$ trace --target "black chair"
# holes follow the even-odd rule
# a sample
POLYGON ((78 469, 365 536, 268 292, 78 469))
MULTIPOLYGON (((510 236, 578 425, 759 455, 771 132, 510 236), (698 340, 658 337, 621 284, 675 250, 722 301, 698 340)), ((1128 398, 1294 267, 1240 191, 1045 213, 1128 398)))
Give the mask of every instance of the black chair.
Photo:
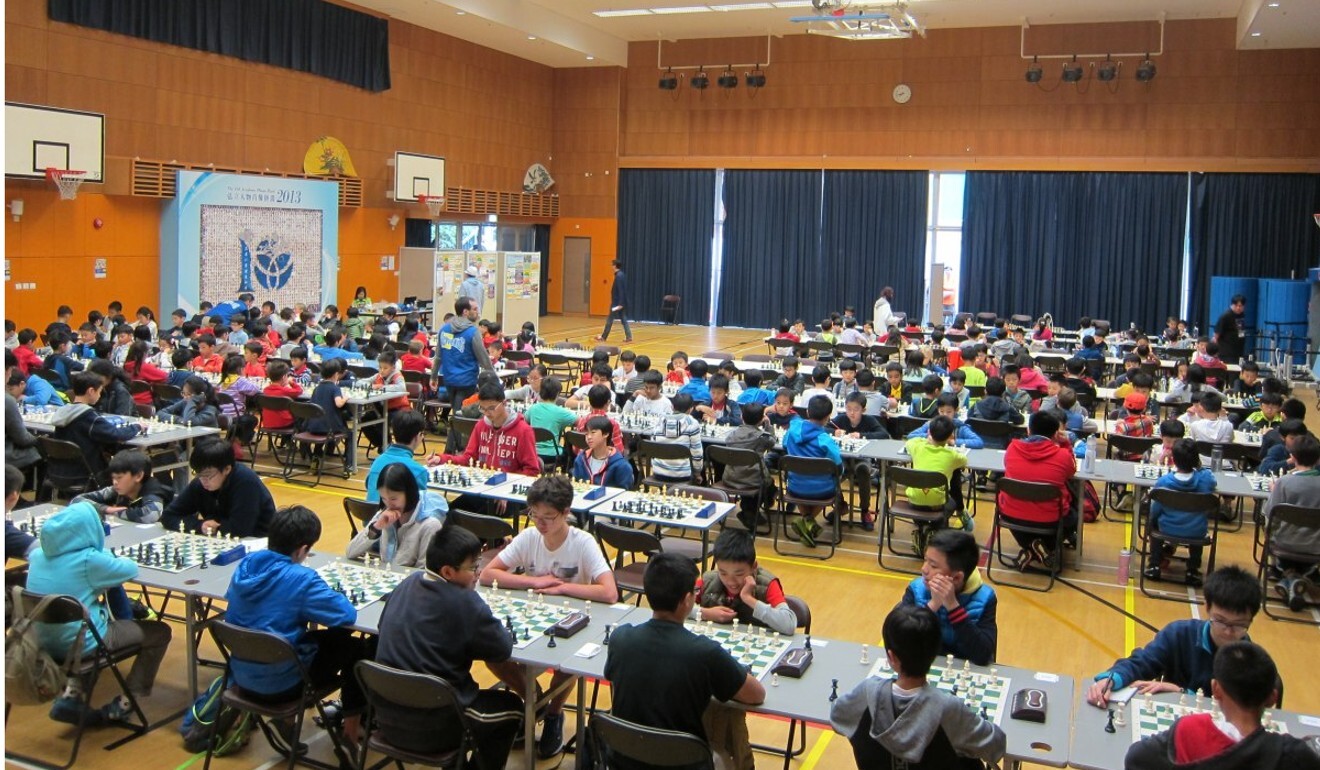
MULTIPOLYGON (((64 764, 58 765, 36 758, 6 751, 5 757, 41 767, 64 770, 75 765, 86 727, 85 720, 97 682, 102 672, 109 670, 115 679, 122 693, 130 702, 133 719, 112 724, 116 727, 126 730, 131 733, 105 746, 105 750, 110 750, 144 735, 149 730, 149 723, 136 698, 130 690, 118 664, 136 656, 141 651, 141 645, 126 645, 114 650, 108 649, 103 638, 80 601, 70 595, 54 595, 34 619, 37 624, 79 624, 74 639, 81 639, 89 631, 96 647, 91 650, 85 648, 62 663, 69 679, 79 679, 82 685, 79 695, 83 717, 75 727, 69 759, 64 764)), ((46 596, 25 590, 21 592, 22 605, 18 610, 24 616, 34 612, 46 596)), ((12 707, 6 702, 6 726, 12 707)))
POLYGON ((1206 574, 1213 571, 1215 563, 1219 518, 1217 514, 1219 509, 1219 497, 1211 493, 1184 492, 1170 489, 1156 488, 1151 490, 1149 497, 1152 502, 1159 502, 1165 509, 1205 515, 1207 522, 1207 535, 1203 537, 1180 537, 1161 532, 1158 528, 1146 527, 1140 562, 1139 587, 1143 594, 1151 598, 1183 602, 1187 600, 1186 594, 1169 594, 1165 592, 1154 592, 1147 590, 1145 572, 1152 558, 1157 565, 1162 556, 1154 547, 1154 541, 1158 540, 1168 544, 1190 547, 1209 547, 1209 552, 1205 567, 1206 574))
POLYGON ((690 478, 694 474, 692 450, 686 445, 648 439, 644 439, 640 441, 634 457, 642 469, 643 476, 638 485, 642 487, 658 487, 663 490, 672 486, 685 483, 685 480, 677 480, 655 476, 652 467, 653 460, 682 461, 687 463, 690 478))
POLYGON ((881 344, 875 344, 870 347, 872 361, 877 364, 883 364, 888 361, 899 352, 899 348, 896 346, 881 344))
POLYGON ((896 438, 904 438, 913 431, 929 422, 929 418, 923 418, 905 414, 901 414, 890 419, 891 434, 896 438))
POLYGON ((307 402, 293 401, 290 405, 290 411, 295 420, 296 432, 291 436, 287 461, 283 465, 285 481, 294 481, 297 455, 301 449, 310 452, 310 469, 315 471, 317 477, 311 486, 318 486, 324 471, 329 449, 338 445, 343 450, 340 455, 340 472, 343 478, 348 479, 353 475, 348 468, 348 454, 350 449, 347 445, 346 434, 337 432, 328 434, 310 432, 305 426, 312 420, 319 420, 325 417, 324 409, 318 404, 307 402))
POLYGON ((660 538, 651 532, 622 526, 599 519, 594 522, 593 530, 598 540, 603 544, 615 549, 616 553, 614 561, 613 574, 622 600, 624 593, 636 594, 636 602, 639 607, 644 591, 643 578, 647 563, 638 560, 638 555, 648 556, 664 551, 660 538), (625 556, 629 556, 630 560, 625 564, 625 556))
POLYGON ((997 313, 986 311, 976 313, 975 317, 976 323, 979 327, 986 329, 993 327, 998 317, 997 313))
POLYGON ((363 660, 355 665, 354 673, 362 687, 367 702, 362 743, 356 766, 359 770, 368 768, 367 755, 372 751, 382 754, 402 768, 404 762, 431 767, 441 767, 461 770, 468 765, 468 753, 473 752, 472 765, 482 767, 481 758, 476 746, 470 721, 454 687, 440 677, 395 669, 373 661, 363 660), (432 717, 427 737, 452 736, 453 748, 432 753, 423 753, 407 749, 390 742, 376 726, 381 708, 407 711, 432 717))
POLYGON ((778 460, 780 499, 784 507, 780 514, 779 526, 773 526, 773 544, 776 554, 802 556, 823 560, 831 558, 842 539, 841 524, 841 467, 828 458, 815 458, 784 455, 778 460), (797 538, 789 534, 789 506, 823 507, 832 510, 825 515, 832 531, 831 536, 825 543, 829 546, 824 555, 798 550, 783 551, 779 546, 781 533, 786 540, 796 542, 797 538), (824 498, 805 498, 791 493, 788 484, 788 473, 829 478, 834 489, 832 496, 824 498))
MULTIPOLYGON (((1106 459, 1115 459, 1115 458, 1127 460, 1133 457, 1142 457, 1153 447, 1160 443, 1160 439, 1156 437, 1144 437, 1128 436, 1111 433, 1106 436, 1106 459)), ((1113 520, 1109 514, 1126 485, 1107 484, 1102 514, 1106 519, 1113 520)), ((1133 509, 1136 509, 1136 493, 1134 489, 1133 496, 1133 509)))
POLYGON ((867 346, 859 344, 854 344, 840 343, 835 346, 837 351, 840 356, 855 360, 864 361, 868 352, 867 346))
POLYGON ((538 362, 546 367, 549 374, 562 376, 571 381, 576 377, 578 367, 564 353, 540 352, 537 356, 538 362))
POLYGON ((894 548, 895 523, 901 521, 917 529, 932 531, 944 525, 946 517, 943 510, 925 510, 916 506, 906 498, 906 489, 941 490, 948 495, 948 480, 941 472, 917 470, 910 467, 893 465, 886 470, 888 497, 882 503, 877 562, 883 569, 910 574, 920 574, 920 565, 924 559, 924 553, 902 553, 894 548), (909 569, 887 564, 883 560, 886 549, 894 556, 906 558, 917 558, 918 569, 909 569))
MULTIPOLYGON (((483 548, 478 561, 478 570, 482 569, 504 548, 503 544, 515 534, 515 524, 497 516, 475 513, 459 509, 451 509, 446 520, 464 528, 476 535, 483 542, 483 548)), ((525 506, 522 513, 526 513, 525 506)))
POLYGON ((579 452, 588 451, 585 433, 581 431, 571 430, 566 430, 563 435, 564 448, 562 454, 564 472, 569 473, 572 469, 572 464, 579 452))
POLYGON ((542 442, 547 442, 551 443, 554 449, 554 458, 553 465, 548 468, 543 465, 542 472, 546 473, 563 466, 563 452, 559 437, 545 427, 533 426, 533 433, 538 444, 542 442))
MULTIPOLYGON (((55 389, 59 390, 64 389, 64 385, 56 371, 43 367, 37 368, 32 368, 31 373, 39 377, 52 385, 55 389)), ((129 392, 134 392, 131 388, 129 392)))
MULTIPOLYGON (((790 728, 785 746, 782 748, 752 743, 751 749, 784 757, 784 770, 788 770, 792 759, 799 757, 806 751, 806 723, 796 719, 790 719, 790 728), (794 746, 795 731, 797 733, 798 745, 794 746)), ((792 595, 785 595, 785 602, 793 610, 797 620, 796 628, 808 636, 811 632, 812 620, 811 611, 806 601, 800 597, 792 595)))
POLYGON ((768 340, 768 344, 774 355, 781 358, 787 356, 794 355, 795 351, 801 344, 789 339, 773 339, 768 340))
POLYGON ((360 531, 359 523, 363 528, 380 510, 380 504, 361 499, 345 497, 342 502, 345 513, 351 528, 351 537, 355 537, 360 531))
POLYGON ((262 416, 255 436, 254 447, 260 444, 261 440, 265 438, 269 450, 281 466, 281 476, 284 472, 284 466, 280 456, 280 450, 289 448, 292 443, 292 437, 297 431, 295 423, 286 427, 272 428, 267 425, 264 416, 266 411, 291 411, 293 399, 281 396, 270 396, 262 394, 250 397, 248 401, 250 410, 262 416))
MULTIPOLYGON (((298 751, 306 709, 314 706, 323 724, 333 724, 321 701, 340 688, 341 682, 333 681, 319 687, 315 686, 298 652, 285 638, 273 633, 242 628, 220 619, 214 619, 207 623, 213 639, 225 660, 225 671, 222 682, 221 705, 251 715, 273 749, 285 740, 271 737, 274 728, 267 720, 293 720, 293 730, 289 739, 288 766, 290 770, 299 763, 324 770, 336 770, 354 763, 343 747, 339 730, 327 730, 339 762, 333 765, 300 755, 298 751), (287 701, 270 703, 254 699, 233 682, 232 663, 235 659, 258 664, 296 667, 304 687, 298 696, 287 701)), ((203 770, 209 770, 214 753, 214 735, 209 742, 203 770)))
POLYGON ((533 352, 525 350, 506 350, 501 357, 503 362, 510 365, 515 369, 530 369, 535 359, 533 352))
POLYGON ((712 488, 722 490, 730 499, 739 500, 744 497, 757 497, 759 501, 753 520, 752 526, 754 534, 770 534, 769 530, 759 533, 760 513, 768 507, 770 502, 769 485, 769 474, 761 455, 751 449, 737 448, 713 444, 705 448, 706 458, 713 464, 722 465, 725 469, 726 476, 712 483, 712 488), (725 480, 729 468, 756 468, 758 482, 755 487, 732 484, 725 480))
POLYGON ((678 321, 678 309, 682 299, 679 295, 672 294, 663 296, 660 313, 662 323, 677 325, 678 321))
POLYGON ((992 537, 995 546, 987 561, 986 568, 987 578, 996 583, 1029 590, 1045 592, 1051 590, 1061 568, 1065 517, 1062 493, 1058 487, 1047 483, 1022 481, 1005 477, 999 480, 994 519, 992 537), (1013 566, 1013 560, 1005 559, 1003 547, 1004 531, 1020 532, 1042 538, 1047 538, 1053 546, 1054 563, 1046 566, 1049 581, 1044 588, 1036 585, 993 578, 993 566, 997 558, 1001 567, 1013 566), (1006 512, 1001 502, 1001 495, 1013 500, 1038 503, 1056 501, 1060 508, 1060 518, 1052 525, 1033 526, 1004 520, 1005 513, 1011 516, 1011 510, 1006 512))
POLYGON ((470 437, 479 419, 461 417, 456 414, 450 417, 450 430, 455 433, 455 439, 457 443, 458 451, 462 451, 466 447, 470 437))
POLYGON ((99 487, 98 473, 94 472, 81 448, 75 443, 43 435, 38 437, 38 451, 46 461, 42 483, 43 489, 48 488, 67 499, 99 487))
MULTIPOLYGON (((164 383, 154 383, 151 388, 155 404, 159 407, 166 406, 179 400, 182 398, 182 392, 180 387, 164 383)), ((217 390, 217 400, 222 395, 217 390)), ((233 399, 227 394, 223 394, 226 398, 233 399)))
POLYGON ((1271 603, 1280 603, 1280 598, 1270 596, 1271 560, 1280 559, 1311 565, 1320 564, 1320 555, 1306 551, 1302 551, 1278 540, 1278 529, 1283 526, 1316 530, 1320 530, 1320 510, 1287 504, 1279 504, 1272 507, 1266 524, 1263 544, 1258 569, 1258 574, 1263 600, 1262 606, 1266 614, 1273 619, 1289 622, 1315 624, 1319 622, 1309 615, 1303 616, 1271 612, 1271 603))
POLYGON ((617 755, 651 767, 681 767, 714 770, 713 758, 707 743, 691 734, 642 726, 605 713, 595 713, 588 726, 588 737, 595 756, 595 767, 602 768, 614 767, 609 757, 617 755))

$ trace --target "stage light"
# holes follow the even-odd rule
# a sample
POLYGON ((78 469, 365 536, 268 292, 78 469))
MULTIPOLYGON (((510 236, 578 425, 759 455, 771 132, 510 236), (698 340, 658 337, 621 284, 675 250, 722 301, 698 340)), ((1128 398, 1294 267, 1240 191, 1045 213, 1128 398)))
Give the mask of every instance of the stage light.
POLYGON ((690 87, 697 90, 705 90, 709 85, 709 76, 704 71, 704 69, 699 69, 698 73, 697 73, 690 78, 689 83, 690 87))
POLYGON ((1148 82, 1154 79, 1157 73, 1156 66, 1153 61, 1148 58, 1140 64, 1136 70, 1136 79, 1140 82, 1148 82))
POLYGON ((662 90, 672 91, 678 89, 678 77, 672 73, 672 69, 667 71, 659 78, 659 88, 662 90))
POLYGON ((1077 83, 1083 78, 1084 72, 1083 68, 1076 60, 1076 56, 1074 56, 1072 62, 1063 64, 1061 79, 1065 83, 1077 83))
POLYGON ((745 81, 748 88, 763 88, 766 84, 766 77, 763 71, 758 69, 745 74, 745 81))
POLYGON ((731 69, 727 69, 717 80, 718 86, 724 89, 735 89, 738 85, 739 79, 735 72, 731 69))
POLYGON ((1105 62, 1099 64, 1096 71, 1097 79, 1102 82, 1110 82, 1116 79, 1119 67, 1121 66, 1121 62, 1115 62, 1107 57, 1105 62))
POLYGON ((1039 83, 1043 76, 1043 71, 1038 62, 1038 58, 1033 56, 1033 61, 1026 71, 1025 78, 1028 83, 1039 83))

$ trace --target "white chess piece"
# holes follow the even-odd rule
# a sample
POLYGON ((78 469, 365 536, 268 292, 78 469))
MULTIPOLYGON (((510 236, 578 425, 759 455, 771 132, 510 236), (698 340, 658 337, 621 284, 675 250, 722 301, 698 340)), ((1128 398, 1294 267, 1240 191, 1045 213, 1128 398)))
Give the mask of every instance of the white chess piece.
POLYGON ((779 684, 779 678, 777 673, 773 673, 772 676, 771 685, 776 688, 779 684))
POLYGON ((1125 710, 1125 705, 1121 703, 1118 703, 1115 713, 1114 724, 1118 727, 1126 727, 1125 710))
POLYGON ((863 643, 862 647, 860 663, 864 665, 869 663, 869 645, 863 643))
POLYGON ((499 590, 499 584, 497 578, 492 581, 492 592, 497 594, 499 590))

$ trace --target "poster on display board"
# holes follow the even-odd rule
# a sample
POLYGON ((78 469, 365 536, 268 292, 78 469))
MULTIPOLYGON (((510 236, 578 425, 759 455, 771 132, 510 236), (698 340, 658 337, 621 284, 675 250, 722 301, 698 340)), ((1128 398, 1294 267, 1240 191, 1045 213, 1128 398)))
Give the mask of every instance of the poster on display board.
POLYGON ((467 251, 437 250, 435 254, 435 279, 434 283, 437 307, 446 300, 452 304, 452 299, 456 294, 459 286, 464 278, 464 272, 467 262, 467 251))
POLYGON ((510 253, 505 255, 505 284, 506 300, 536 299, 539 303, 540 255, 535 253, 510 253))

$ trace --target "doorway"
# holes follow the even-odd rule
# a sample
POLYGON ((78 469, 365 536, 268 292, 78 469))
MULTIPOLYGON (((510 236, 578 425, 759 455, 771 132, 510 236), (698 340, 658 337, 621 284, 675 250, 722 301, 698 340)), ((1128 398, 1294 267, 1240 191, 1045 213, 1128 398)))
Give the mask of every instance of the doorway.
POLYGON ((561 302, 563 313, 582 314, 589 314, 591 253, 591 239, 587 237, 566 237, 564 245, 564 271, 561 302))

